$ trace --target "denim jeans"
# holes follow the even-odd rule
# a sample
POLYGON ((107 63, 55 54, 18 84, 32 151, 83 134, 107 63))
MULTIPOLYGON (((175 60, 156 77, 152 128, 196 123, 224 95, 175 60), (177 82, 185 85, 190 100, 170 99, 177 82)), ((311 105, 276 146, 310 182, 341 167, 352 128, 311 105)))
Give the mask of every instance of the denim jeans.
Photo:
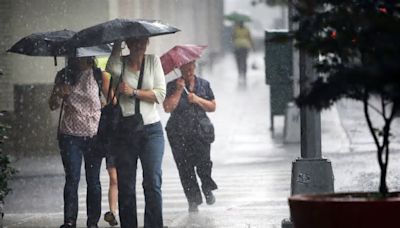
POLYGON ((87 197, 86 201, 87 207, 87 226, 97 224, 101 215, 101 186, 99 177, 102 158, 101 154, 92 149, 94 145, 95 139, 91 137, 80 137, 62 134, 59 136, 59 146, 65 173, 64 200, 64 222, 76 223, 78 211, 78 189, 81 173, 82 156, 84 158, 87 187, 87 197))
POLYGON ((144 136, 139 140, 134 139, 130 140, 116 141, 114 147, 117 151, 116 158, 118 181, 118 193, 119 212, 121 228, 133 228, 138 226, 137 219, 136 188, 136 180, 137 160, 140 159, 143 171, 143 180, 142 184, 145 196, 145 205, 144 228, 163 228, 162 205, 162 195, 161 191, 162 177, 162 172, 161 168, 164 151, 164 139, 162 127, 160 121, 153 124, 145 125, 144 136))

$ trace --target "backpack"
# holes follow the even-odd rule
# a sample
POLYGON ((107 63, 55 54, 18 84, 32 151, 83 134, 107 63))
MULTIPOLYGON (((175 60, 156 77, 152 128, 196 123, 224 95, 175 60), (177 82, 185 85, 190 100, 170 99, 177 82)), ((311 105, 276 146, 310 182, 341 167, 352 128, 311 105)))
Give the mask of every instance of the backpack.
POLYGON ((101 69, 97 67, 93 67, 93 74, 96 81, 99 87, 99 96, 101 96, 102 86, 103 81, 102 76, 102 71, 101 69))

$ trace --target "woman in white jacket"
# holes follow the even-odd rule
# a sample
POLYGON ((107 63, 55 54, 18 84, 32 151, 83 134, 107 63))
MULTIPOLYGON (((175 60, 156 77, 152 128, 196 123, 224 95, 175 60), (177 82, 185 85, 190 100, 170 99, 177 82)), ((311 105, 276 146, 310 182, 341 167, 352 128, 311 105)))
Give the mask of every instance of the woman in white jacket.
POLYGON ((144 132, 139 136, 131 133, 125 126, 123 131, 118 132, 118 137, 112 147, 116 154, 116 163, 118 179, 118 193, 119 214, 121 227, 137 227, 136 187, 136 178, 137 160, 140 159, 143 171, 143 185, 145 197, 145 206, 144 227, 159 228, 163 227, 161 183, 162 177, 161 167, 164 150, 164 139, 162 127, 157 109, 157 104, 162 104, 164 100, 166 92, 166 86, 165 79, 160 60, 157 56, 145 54, 146 49, 149 43, 149 38, 130 38, 125 41, 130 51, 130 55, 121 58, 121 42, 115 42, 112 53, 108 61, 106 71, 111 73, 113 85, 117 87, 115 89, 120 107, 122 112, 122 126, 124 126, 123 122, 131 116, 135 114, 135 106, 136 102, 140 102, 140 113, 142 114, 144 125, 144 132), (141 69, 143 69, 143 79, 141 89, 137 88, 141 69))

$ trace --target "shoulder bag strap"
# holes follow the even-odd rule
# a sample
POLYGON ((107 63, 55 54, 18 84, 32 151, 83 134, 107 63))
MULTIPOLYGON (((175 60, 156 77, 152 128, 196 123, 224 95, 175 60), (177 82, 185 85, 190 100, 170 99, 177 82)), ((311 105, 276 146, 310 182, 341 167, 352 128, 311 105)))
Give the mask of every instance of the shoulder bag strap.
POLYGON ((100 68, 93 66, 92 69, 94 79, 95 79, 99 89, 98 95, 99 93, 99 97, 101 97, 103 80, 102 77, 102 70, 100 68))
POLYGON ((59 140, 60 132, 61 121, 63 112, 64 104, 64 99, 62 99, 62 101, 60 109, 59 118, 57 130, 57 140, 59 140))
MULTIPOLYGON (((122 82, 123 74, 124 76, 125 66, 125 59, 122 59, 122 67, 120 76, 118 81, 116 85, 114 95, 111 101, 112 102, 116 96, 118 89, 119 84, 122 82)), ((117 105, 119 102, 119 98, 120 94, 118 94, 117 99, 117 105)), ((111 86, 111 83, 110 84, 111 86)))
MULTIPOLYGON (((57 140, 59 140, 60 132, 61 125, 61 121, 63 116, 64 100, 64 98, 62 98, 62 101, 60 109, 58 124, 57 129, 57 140)), ((68 67, 68 63, 64 69, 64 72, 66 78, 66 75, 68 72, 67 73, 68 67)))
MULTIPOLYGON (((137 89, 141 89, 143 79, 144 69, 145 62, 145 58, 143 56, 140 72, 139 79, 137 87, 137 89)), ((135 99, 135 113, 140 113, 140 100, 136 98, 135 99)))

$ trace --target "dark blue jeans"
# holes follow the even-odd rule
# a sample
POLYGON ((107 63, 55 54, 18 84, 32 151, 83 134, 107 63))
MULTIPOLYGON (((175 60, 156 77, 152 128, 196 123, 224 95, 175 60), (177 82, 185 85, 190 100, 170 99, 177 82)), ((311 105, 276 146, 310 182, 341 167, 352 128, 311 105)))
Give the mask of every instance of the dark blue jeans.
POLYGON ((90 137, 80 137, 62 134, 59 136, 59 146, 65 173, 64 200, 64 221, 65 223, 69 222, 76 223, 78 211, 78 189, 81 173, 82 156, 84 158, 87 187, 87 197, 86 201, 87 207, 87 226, 97 224, 101 215, 101 186, 99 177, 102 158, 101 154, 92 149, 94 145, 95 139, 90 137))
POLYGON ((142 185, 144 190, 145 198, 145 205, 144 228, 163 228, 162 205, 162 195, 161 191, 162 177, 162 172, 161 168, 164 150, 164 140, 162 127, 160 122, 148 125, 145 125, 144 136, 139 139, 124 140, 116 141, 114 147, 117 151, 116 158, 118 181, 118 193, 119 212, 121 228, 134 228, 138 227, 137 218, 136 189, 136 180, 137 160, 140 159, 143 171, 143 181, 142 185))

